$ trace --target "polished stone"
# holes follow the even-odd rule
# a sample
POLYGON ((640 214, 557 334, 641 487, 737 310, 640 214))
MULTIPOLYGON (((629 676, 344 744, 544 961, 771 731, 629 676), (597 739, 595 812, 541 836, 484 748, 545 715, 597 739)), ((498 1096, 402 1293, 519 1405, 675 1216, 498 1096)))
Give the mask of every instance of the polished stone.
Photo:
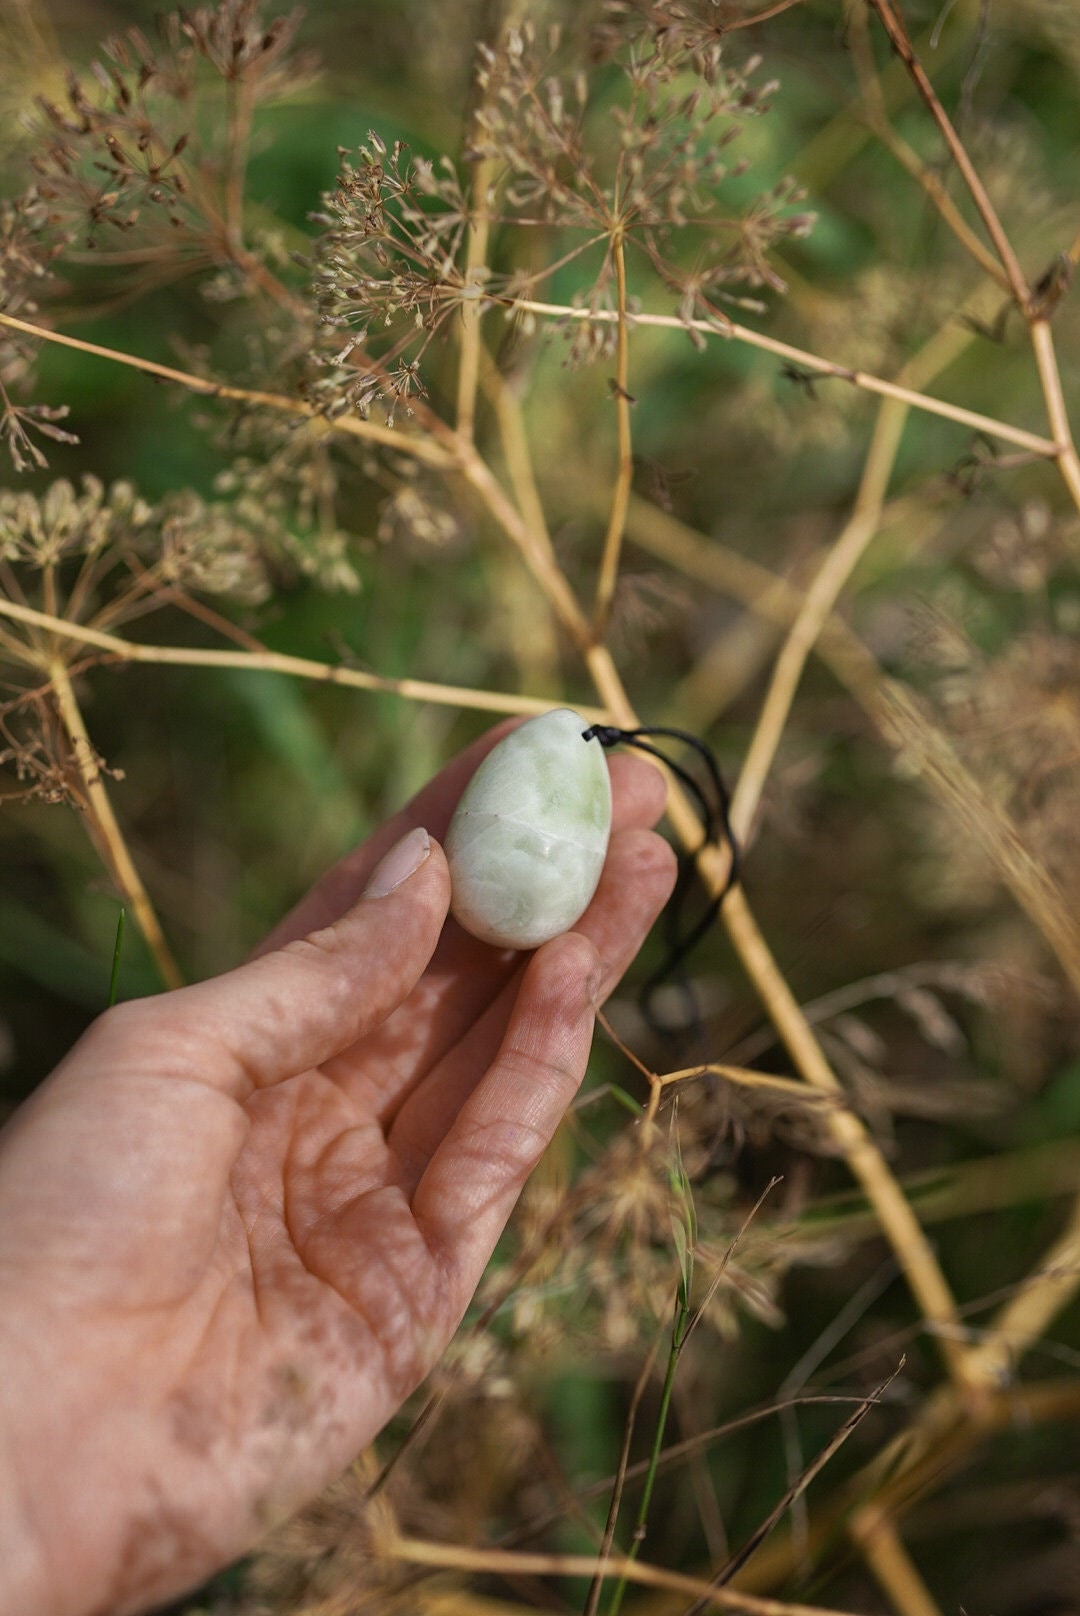
POLYGON ((606 756, 598 740, 582 741, 587 723, 570 709, 558 709, 525 723, 500 742, 478 768, 464 792, 449 827, 445 847, 453 884, 452 913, 469 932, 497 946, 529 950, 571 928, 591 902, 603 867, 611 826, 611 791, 606 756))

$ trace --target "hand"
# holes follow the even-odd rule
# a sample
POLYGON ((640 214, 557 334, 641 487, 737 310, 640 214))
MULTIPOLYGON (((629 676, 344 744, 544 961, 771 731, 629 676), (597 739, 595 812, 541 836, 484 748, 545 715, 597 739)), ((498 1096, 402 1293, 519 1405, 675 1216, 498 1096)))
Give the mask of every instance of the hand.
POLYGON ((245 966, 200 985, 108 1011, 0 1135, 0 1609, 54 1616, 138 1610, 202 1581, 322 1488, 372 1439, 437 1360, 462 1316, 527 1176, 541 1156, 585 1072, 596 1007, 624 972, 672 887, 673 855, 649 828, 662 810, 663 782, 649 764, 613 758, 614 832, 599 890, 577 929, 527 956, 487 948, 447 920, 450 881, 441 848, 415 826, 441 837, 465 782, 500 733, 498 729, 449 765, 396 819, 332 870, 245 966))

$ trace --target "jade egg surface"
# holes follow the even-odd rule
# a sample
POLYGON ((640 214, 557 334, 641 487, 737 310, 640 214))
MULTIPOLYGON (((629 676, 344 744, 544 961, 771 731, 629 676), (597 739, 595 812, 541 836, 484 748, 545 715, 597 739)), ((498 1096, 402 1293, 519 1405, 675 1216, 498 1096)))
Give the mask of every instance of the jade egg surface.
POLYGON ((571 709, 558 709, 526 722, 501 741, 482 762, 465 789, 449 826, 445 846, 452 882, 451 912, 464 928, 482 940, 500 947, 531 949, 569 929, 582 915, 596 890, 606 854, 611 826, 611 790, 606 757, 598 740, 583 741, 587 723, 571 709))

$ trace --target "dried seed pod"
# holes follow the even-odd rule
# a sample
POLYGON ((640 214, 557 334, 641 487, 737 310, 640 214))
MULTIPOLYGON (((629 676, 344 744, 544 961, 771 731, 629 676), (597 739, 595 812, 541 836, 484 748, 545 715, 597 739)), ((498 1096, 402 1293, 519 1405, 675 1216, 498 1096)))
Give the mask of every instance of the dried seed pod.
POLYGON ((445 845, 453 886, 452 914, 468 932, 495 946, 529 950, 572 927, 592 900, 604 863, 611 827, 611 789, 605 753, 597 740, 584 741, 585 721, 565 707, 526 722, 500 742, 480 765, 465 790, 450 823, 445 845))

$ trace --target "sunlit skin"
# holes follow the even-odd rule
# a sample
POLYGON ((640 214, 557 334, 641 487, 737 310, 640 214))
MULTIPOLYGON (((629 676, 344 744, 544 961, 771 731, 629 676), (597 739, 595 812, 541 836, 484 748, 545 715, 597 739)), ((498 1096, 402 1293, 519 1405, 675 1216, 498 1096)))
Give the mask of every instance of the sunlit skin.
POLYGON ((663 784, 653 767, 632 758, 611 759, 615 829, 596 898, 576 928, 528 956, 488 948, 446 919, 451 889, 440 839, 465 781, 505 726, 457 758, 398 816, 328 873, 248 963, 220 978, 161 997, 123 1005, 101 1017, 0 1136, 0 1610, 47 1616, 140 1610, 198 1583, 322 1488, 376 1435, 435 1362, 459 1322, 521 1189, 577 1089, 586 1067, 596 1008, 623 974, 672 888, 674 856, 652 829, 663 807, 663 784), (378 861, 412 827, 424 825, 434 840, 421 865, 389 895, 360 897, 378 861))

